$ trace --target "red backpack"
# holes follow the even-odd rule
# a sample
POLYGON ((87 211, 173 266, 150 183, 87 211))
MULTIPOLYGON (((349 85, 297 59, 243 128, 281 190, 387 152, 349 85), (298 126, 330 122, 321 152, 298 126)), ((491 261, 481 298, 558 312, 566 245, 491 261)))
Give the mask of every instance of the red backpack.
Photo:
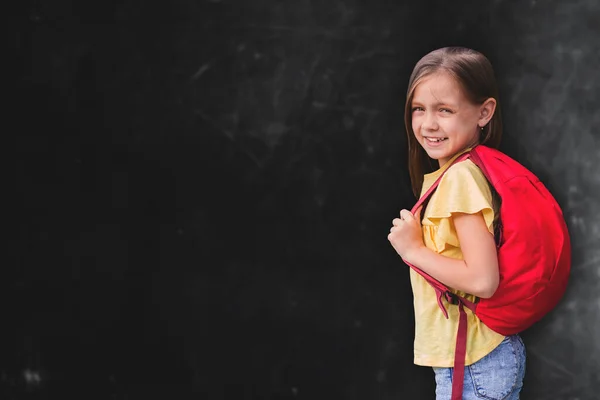
MULTIPOLYGON (((470 151, 458 157, 453 163, 460 162, 470 158, 480 169, 501 198, 500 215, 500 235, 497 251, 500 277, 499 286, 490 299, 478 299, 473 303, 449 291, 446 286, 413 265, 407 264, 426 279, 435 290, 440 310, 448 317, 442 298, 451 304, 459 305, 460 317, 456 345, 453 378, 452 400, 462 400, 466 345, 467 317, 463 307, 470 308, 487 327, 498 333, 506 336, 518 333, 528 328, 556 306, 566 290, 571 264, 571 247, 569 233, 561 210, 557 202, 538 178, 523 166, 500 151, 478 144, 470 151)), ((441 175, 427 192, 423 195, 412 209, 413 214, 428 199, 440 182, 441 175)))

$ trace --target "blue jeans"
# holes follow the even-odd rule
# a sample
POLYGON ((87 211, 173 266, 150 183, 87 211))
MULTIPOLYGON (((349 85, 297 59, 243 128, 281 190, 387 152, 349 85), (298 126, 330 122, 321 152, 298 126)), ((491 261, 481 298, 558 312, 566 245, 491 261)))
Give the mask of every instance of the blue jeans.
MULTIPOLYGON (((505 338, 492 352, 473 364, 465 367, 464 379, 463 400, 518 400, 523 383, 526 363, 526 353, 524 344, 519 335, 512 335, 505 338)), ((440 368, 434 367, 436 386, 436 400, 450 400, 452 391, 452 378, 453 368, 440 368)))

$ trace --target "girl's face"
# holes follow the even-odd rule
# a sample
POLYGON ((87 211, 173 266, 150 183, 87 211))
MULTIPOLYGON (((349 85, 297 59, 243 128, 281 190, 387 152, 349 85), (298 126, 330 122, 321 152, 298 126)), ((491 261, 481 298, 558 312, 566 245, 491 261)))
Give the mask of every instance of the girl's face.
POLYGON ((466 148, 475 146, 479 140, 480 129, 491 119, 495 106, 495 100, 489 98, 483 105, 472 104, 465 96, 462 89, 455 79, 446 73, 440 72, 425 77, 415 88, 411 106, 412 112, 412 127, 417 140, 431 158, 438 160, 440 168, 455 155, 466 148), (493 103, 490 108, 489 100, 493 103))

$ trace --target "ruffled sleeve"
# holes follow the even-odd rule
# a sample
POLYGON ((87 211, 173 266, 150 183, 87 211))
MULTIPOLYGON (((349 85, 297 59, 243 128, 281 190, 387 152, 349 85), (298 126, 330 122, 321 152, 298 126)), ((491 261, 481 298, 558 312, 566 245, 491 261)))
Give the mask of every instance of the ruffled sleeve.
POLYGON ((447 246, 459 247, 458 237, 454 228, 452 217, 454 213, 464 213, 469 214, 482 213, 489 231, 493 234, 494 230, 493 223, 494 215, 491 190, 485 177, 479 168, 469 160, 465 160, 450 167, 441 180, 438 187, 431 198, 424 215, 423 227, 426 235, 431 235, 430 239, 435 243, 438 252, 442 252, 447 246))

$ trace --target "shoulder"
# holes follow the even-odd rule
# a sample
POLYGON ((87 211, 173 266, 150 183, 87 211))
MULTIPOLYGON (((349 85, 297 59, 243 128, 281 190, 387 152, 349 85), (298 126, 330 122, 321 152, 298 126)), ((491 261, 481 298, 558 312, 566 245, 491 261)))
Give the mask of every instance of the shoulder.
POLYGON ((472 190, 477 188, 486 193, 490 190, 489 184, 483 173, 471 160, 467 159, 467 160, 459 162, 451 166, 446 172, 440 181, 439 188, 443 191, 447 188, 453 188, 456 190, 463 190, 467 189, 472 190))
POLYGON ((469 159, 462 161, 457 163, 448 168, 442 179, 450 180, 473 179, 479 181, 486 182, 486 179, 482 171, 469 159))
POLYGON ((490 186, 482 171, 470 160, 467 159, 450 166, 440 181, 437 191, 439 196, 461 199, 469 198, 474 199, 479 198, 483 199, 487 202, 491 202, 492 196, 490 186))
POLYGON ((482 171, 471 160, 465 160, 450 166, 442 178, 425 211, 425 217, 430 221, 437 219, 451 218, 454 213, 473 214, 483 212, 485 221, 491 232, 493 232, 493 221, 494 217, 492 193, 491 188, 482 171))

